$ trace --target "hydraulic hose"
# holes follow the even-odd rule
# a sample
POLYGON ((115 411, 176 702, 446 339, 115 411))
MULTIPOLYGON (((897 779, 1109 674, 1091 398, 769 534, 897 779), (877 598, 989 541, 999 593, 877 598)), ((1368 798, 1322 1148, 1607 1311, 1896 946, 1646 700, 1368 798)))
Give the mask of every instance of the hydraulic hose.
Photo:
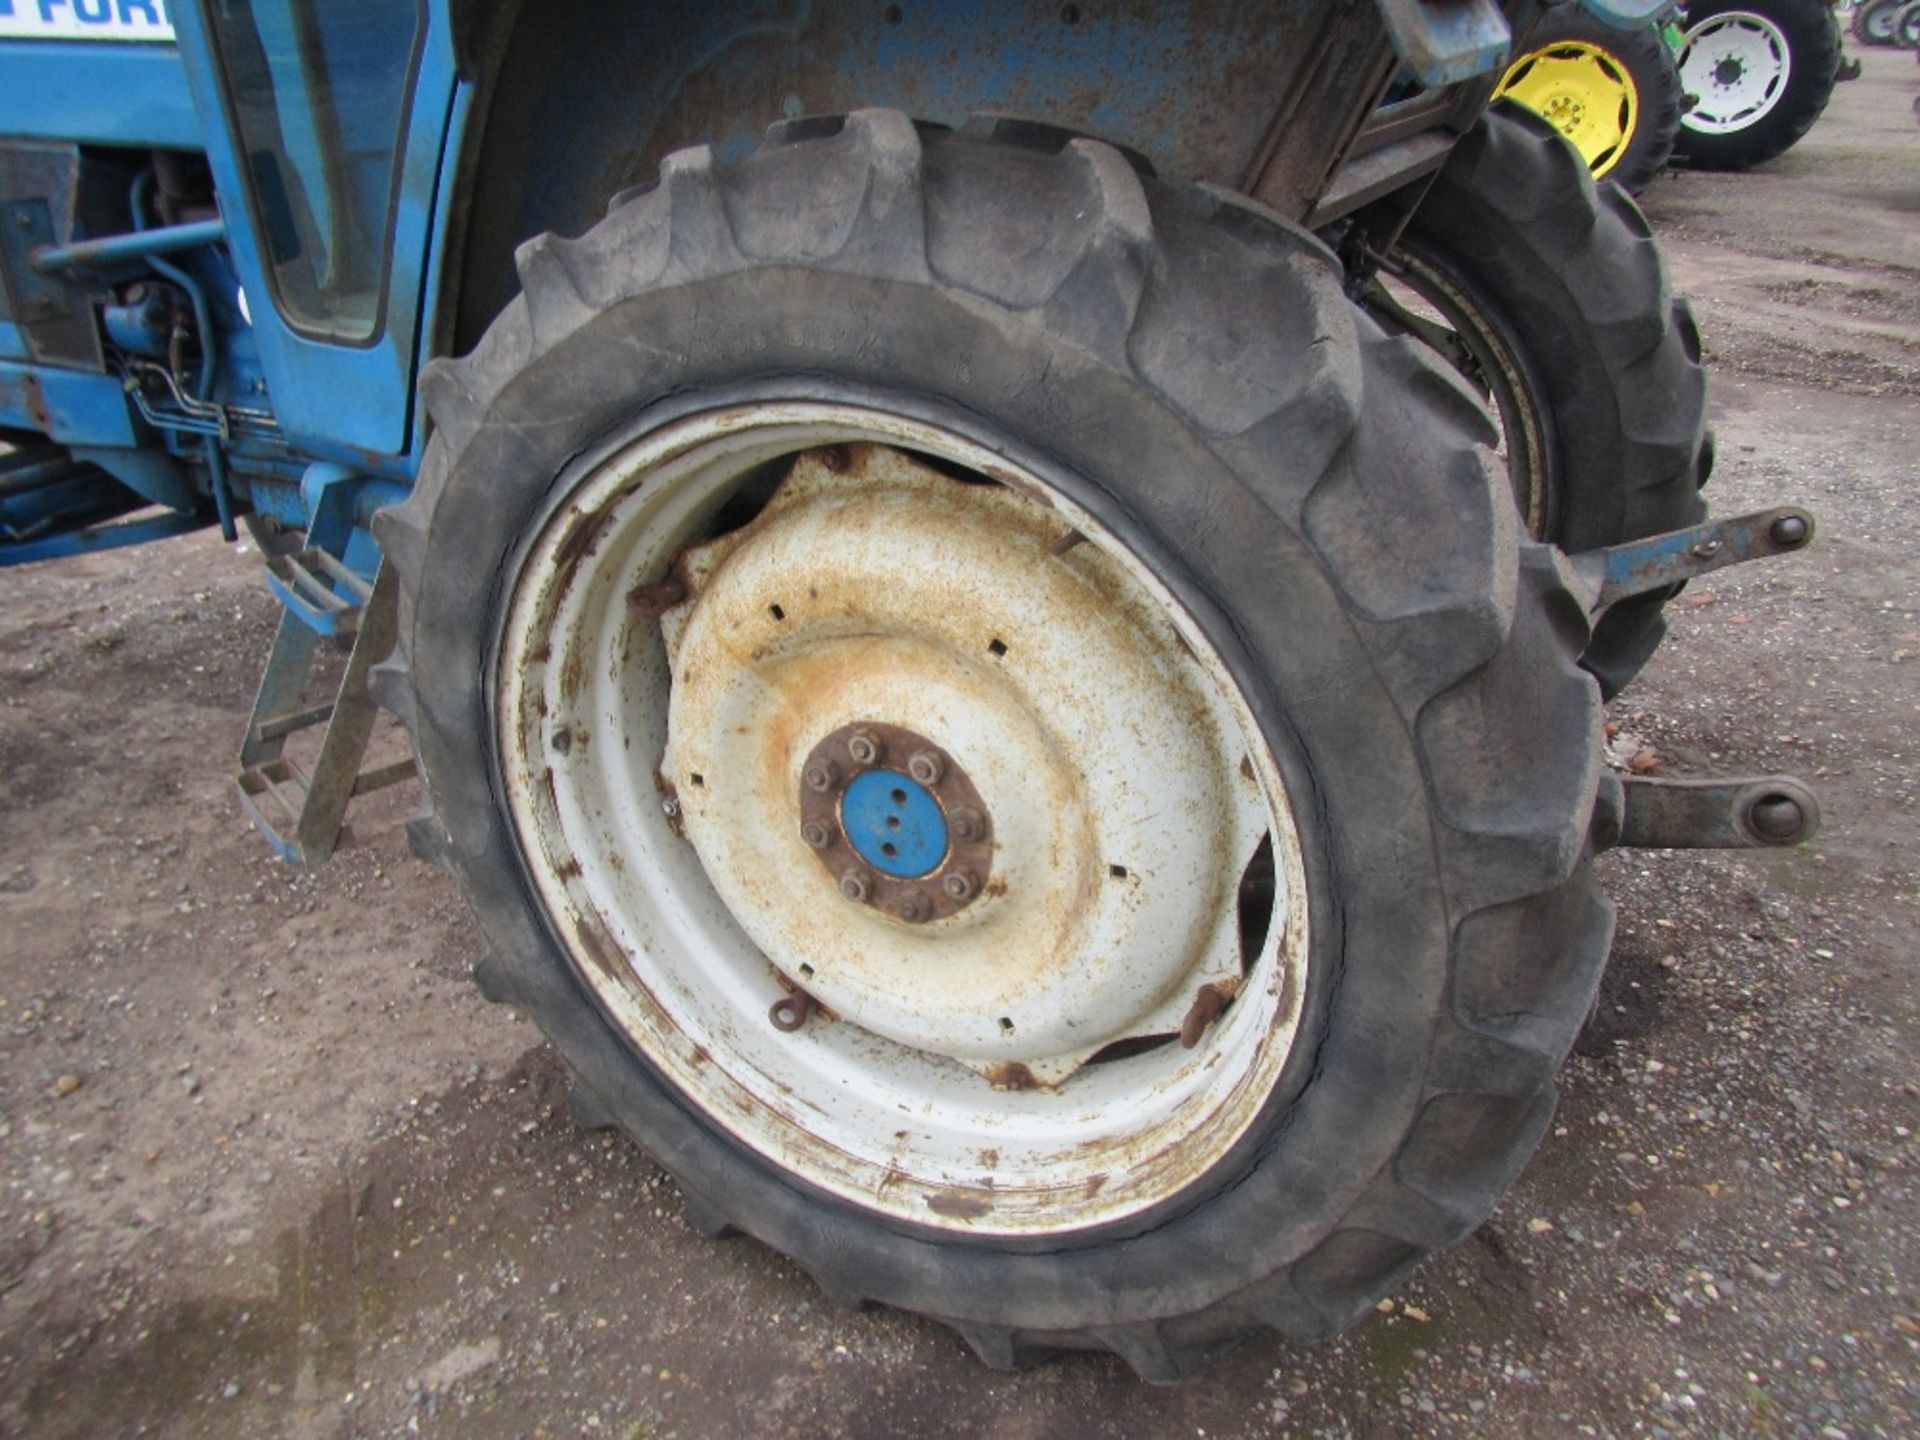
MULTIPOLYGON (((200 371, 193 398, 203 401, 209 399, 217 369, 217 355, 211 308, 202 284, 184 268, 155 254, 146 258, 153 271, 185 291, 192 306, 201 347, 200 371)), ((223 538, 233 542, 237 537, 224 455, 217 435, 209 435, 205 438, 211 488, 223 538)), ((146 231, 145 201, 154 178, 152 171, 143 171, 135 180, 129 195, 135 231, 146 231)))

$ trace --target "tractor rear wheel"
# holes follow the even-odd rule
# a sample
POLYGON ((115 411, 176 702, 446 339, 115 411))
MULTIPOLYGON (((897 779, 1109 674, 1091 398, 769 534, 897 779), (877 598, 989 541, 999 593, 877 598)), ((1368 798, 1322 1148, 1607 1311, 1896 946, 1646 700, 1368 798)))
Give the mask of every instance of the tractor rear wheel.
POLYGON ((1839 23, 1827 0, 1700 0, 1687 6, 1685 40, 1678 65, 1684 90, 1697 98, 1683 118, 1675 152, 1696 168, 1739 171, 1775 157, 1794 145, 1823 113, 1833 91, 1842 53, 1839 23))
POLYGON ((1597 180, 1611 180, 1636 195, 1662 171, 1671 156, 1681 119, 1682 90, 1673 55, 1657 28, 1647 24, 1623 30, 1602 22, 1573 4, 1551 9, 1526 35, 1526 49, 1508 68, 1494 93, 1534 112, 1554 126, 1580 154, 1597 180))
MULTIPOLYGON (((1573 552, 1690 526, 1706 514, 1699 490, 1710 462, 1698 334, 1687 303, 1673 294, 1657 247, 1636 204, 1613 187, 1595 185, 1553 126, 1509 102, 1488 113, 1456 147, 1385 264, 1371 303, 1382 322, 1425 334, 1494 406, 1515 501, 1532 536, 1573 552), (1407 315, 1402 287, 1435 312, 1439 327, 1407 315)), ((1639 672, 1665 633, 1657 594, 1618 605, 1602 616, 1583 661, 1611 697, 1639 672)))
POLYGON ((1426 1252, 1465 1236, 1513 1179, 1549 1122, 1555 1071, 1590 1007, 1612 927, 1588 860, 1618 829, 1618 791, 1598 771, 1599 694, 1576 660, 1588 632, 1557 556, 1520 536, 1475 398, 1416 342, 1386 336, 1346 300, 1336 259, 1315 240, 1229 198, 1143 178, 1110 146, 918 129, 892 111, 784 126, 737 164, 685 151, 580 240, 535 239, 519 252, 523 288, 468 358, 430 366, 422 393, 436 428, 415 495, 376 526, 403 583, 402 637, 378 690, 412 730, 436 817, 418 836, 461 879, 489 943, 482 989, 529 1012, 573 1069, 589 1110, 623 1127, 678 1178, 695 1226, 745 1231, 792 1257, 839 1300, 883 1302, 945 1321, 997 1367, 1065 1346, 1113 1350, 1149 1379, 1173 1379, 1252 1328, 1319 1337, 1355 1321, 1426 1252))

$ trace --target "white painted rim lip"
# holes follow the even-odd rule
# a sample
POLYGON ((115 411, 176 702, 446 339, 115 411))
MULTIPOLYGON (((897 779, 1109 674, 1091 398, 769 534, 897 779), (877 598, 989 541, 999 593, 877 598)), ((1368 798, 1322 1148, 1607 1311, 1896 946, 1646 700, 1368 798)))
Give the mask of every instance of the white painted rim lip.
POLYGON ((1731 11, 1712 17, 1688 31, 1679 64, 1682 90, 1697 97, 1696 105, 1681 118, 1686 127, 1702 134, 1726 134, 1746 129, 1770 113, 1783 96, 1791 74, 1791 49, 1783 33, 1767 18, 1751 12, 1731 11), (1720 84, 1715 76, 1720 65, 1731 58, 1741 64, 1740 80, 1731 85, 1720 84))
MULTIPOLYGON (((496 663, 496 733, 502 779, 523 861, 558 939, 609 1015, 637 1049, 710 1119, 786 1173, 871 1211, 925 1227, 979 1234, 1056 1234, 1108 1224, 1171 1200, 1222 1159, 1258 1117, 1291 1052, 1306 986, 1308 918, 1304 864, 1281 771, 1219 654, 1167 590, 1087 512, 1005 458, 941 428, 876 410, 798 402, 706 412, 647 434, 597 466, 557 505, 520 566, 496 663), (987 1083, 978 1056, 907 1045, 838 1016, 783 1035, 767 1014, 811 957, 767 948, 787 941, 708 858, 721 854, 655 771, 668 757, 673 665, 658 622, 633 619, 625 598, 698 542, 721 498, 763 462, 832 443, 892 445, 1001 481, 1014 544, 1024 510, 1085 535, 1088 560, 1155 609, 1170 639, 1155 659, 1205 688, 1231 758, 1231 785, 1252 794, 1275 861, 1276 897, 1265 935, 1250 941, 1239 995, 1190 1050, 1175 1042, 1067 1072, 1056 1085, 1006 1091, 987 1083)), ((1176 1029, 1189 991, 1176 990, 1155 1014, 1153 1034, 1176 1029)), ((790 878, 811 905, 823 880, 800 865, 790 878)), ((1241 854, 1223 890, 1227 911, 1236 913, 1241 854)), ((1194 964, 1218 964, 1218 943, 1208 942, 1194 964)), ((955 753, 978 779, 992 765, 955 753)), ((1122 1034, 1145 1024, 1136 1005, 1122 1034)))

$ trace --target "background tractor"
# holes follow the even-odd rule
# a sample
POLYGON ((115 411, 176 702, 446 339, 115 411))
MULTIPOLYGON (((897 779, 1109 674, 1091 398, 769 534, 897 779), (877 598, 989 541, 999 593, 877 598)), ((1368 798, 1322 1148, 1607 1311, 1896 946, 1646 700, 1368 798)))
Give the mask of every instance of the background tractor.
MULTIPOLYGON (((289 861, 324 859, 353 797, 420 772, 429 804, 409 836, 462 884, 487 942, 479 985, 536 1020, 572 1071, 579 1117, 625 1130, 675 1174, 697 1228, 746 1231, 790 1256, 837 1299, 883 1301, 953 1325, 991 1365, 1091 1346, 1167 1380, 1262 1326, 1307 1339, 1349 1325, 1423 1256, 1479 1224, 1548 1126, 1556 1069, 1592 1006, 1613 926, 1591 862, 1611 845, 1792 845, 1812 833, 1814 799, 1791 779, 1624 780, 1601 766, 1601 706, 1658 644, 1661 602, 1692 574, 1806 545, 1812 522, 1792 508, 1708 523, 1700 339, 1639 212, 1543 123, 1487 99, 1538 8, 1528 4, 976 4, 480 5, 461 0, 21 0, 0 12, 0 559, 16 563, 247 524, 285 611, 242 742, 237 797, 289 861), (406 726, 413 758, 368 766, 377 704, 406 726)), ((1644 30, 1646 9, 1615 0, 1595 12, 1644 30)))
MULTIPOLYGON (((1597 178, 1611 179, 1636 195, 1676 157, 1693 168, 1741 171, 1790 149, 1823 113, 1842 64, 1840 28, 1831 0, 1699 0, 1673 8, 1657 25, 1620 30, 1573 6, 1553 10, 1530 32, 1527 48, 1509 65, 1497 91, 1551 121, 1587 160, 1597 178)), ((1886 11, 1886 29, 1893 34, 1892 9, 1886 11)))

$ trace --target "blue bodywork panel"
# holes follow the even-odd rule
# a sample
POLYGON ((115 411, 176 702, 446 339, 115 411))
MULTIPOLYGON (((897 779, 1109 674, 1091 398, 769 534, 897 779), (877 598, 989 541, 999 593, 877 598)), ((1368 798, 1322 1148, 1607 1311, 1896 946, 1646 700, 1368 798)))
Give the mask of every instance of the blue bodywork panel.
POLYGON ((195 108, 178 52, 170 45, 33 40, 0 42, 0 135, 141 148, 157 147, 199 150, 205 141, 202 121, 195 108))
POLYGON ((133 416, 120 383, 111 376, 8 361, 0 363, 0 427, 39 431, 55 441, 70 445, 132 446, 136 440, 133 416))
POLYGON ((273 398, 273 410, 288 445, 303 454, 334 459, 384 474, 410 475, 412 394, 435 202, 444 167, 455 148, 448 143, 456 83, 450 36, 440 3, 428 8, 399 161, 383 299, 374 333, 363 343, 346 343, 305 331, 275 303, 277 289, 262 239, 257 200, 243 175, 238 138, 229 124, 219 74, 199 12, 184 5, 175 14, 187 79, 198 111, 217 188, 229 210, 245 200, 248 223, 233 223, 232 261, 252 314, 254 339, 273 398))
POLYGON ((1422 86, 1440 88, 1487 72, 1507 58, 1512 35, 1502 10, 1495 0, 1466 0, 1462 3, 1436 4, 1428 0, 1379 0, 1379 8, 1400 61, 1422 86))

